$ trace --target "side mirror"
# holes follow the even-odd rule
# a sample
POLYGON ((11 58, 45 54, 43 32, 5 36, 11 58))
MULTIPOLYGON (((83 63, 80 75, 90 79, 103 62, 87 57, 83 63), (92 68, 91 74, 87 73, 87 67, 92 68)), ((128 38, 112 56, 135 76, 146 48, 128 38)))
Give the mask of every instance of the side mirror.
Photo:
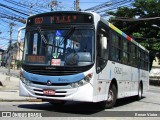
POLYGON ((23 49, 22 51, 20 44, 21 46, 21 41, 22 37, 24 40, 24 34, 23 34, 25 32, 25 27, 21 27, 23 28, 19 28, 18 31, 18 36, 17 45, 19 49, 23 52, 23 49), (21 36, 23 35, 23 37, 21 36), (23 32, 23 33, 22 33, 22 32, 23 32))
POLYGON ((107 49, 107 37, 104 37, 101 33, 100 37, 100 41, 102 48, 103 49, 107 49))

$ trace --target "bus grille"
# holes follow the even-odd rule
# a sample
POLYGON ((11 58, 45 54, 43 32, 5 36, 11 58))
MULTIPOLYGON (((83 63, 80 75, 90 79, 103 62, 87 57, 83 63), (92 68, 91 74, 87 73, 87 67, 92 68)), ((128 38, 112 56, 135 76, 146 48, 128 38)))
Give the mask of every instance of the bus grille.
POLYGON ((42 75, 58 76, 72 75, 76 74, 81 73, 89 69, 94 65, 92 64, 87 66, 83 66, 79 67, 81 66, 69 67, 65 67, 61 66, 63 67, 59 66, 58 67, 52 66, 39 66, 27 65, 23 64, 22 67, 24 70, 30 73, 42 75))
MULTIPOLYGON (((49 86, 66 86, 70 84, 71 83, 53 83, 49 86)), ((31 81, 33 84, 44 85, 45 85, 47 84, 43 82, 31 81)))
POLYGON ((74 71, 57 71, 53 70, 55 71, 47 70, 28 70, 27 72, 35 74, 44 75, 58 76, 71 75, 79 73, 80 72, 74 71))

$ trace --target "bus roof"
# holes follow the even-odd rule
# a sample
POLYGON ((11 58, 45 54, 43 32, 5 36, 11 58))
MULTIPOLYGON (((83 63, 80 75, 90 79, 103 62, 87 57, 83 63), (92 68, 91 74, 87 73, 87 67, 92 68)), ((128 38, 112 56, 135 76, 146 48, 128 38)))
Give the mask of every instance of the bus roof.
POLYGON ((118 33, 124 37, 128 40, 130 41, 141 48, 142 49, 148 52, 149 52, 147 49, 138 43, 133 39, 129 36, 116 27, 112 24, 108 22, 108 26, 118 33))
POLYGON ((101 20, 106 23, 109 27, 118 33, 129 41, 130 41, 142 49, 147 52, 149 52, 146 48, 141 45, 129 36, 115 26, 109 22, 105 20, 102 18, 101 20))

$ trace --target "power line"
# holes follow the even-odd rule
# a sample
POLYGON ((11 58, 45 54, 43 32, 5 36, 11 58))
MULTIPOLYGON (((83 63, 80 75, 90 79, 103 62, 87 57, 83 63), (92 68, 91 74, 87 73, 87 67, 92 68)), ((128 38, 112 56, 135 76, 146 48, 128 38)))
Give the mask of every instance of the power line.
POLYGON ((144 21, 149 20, 160 19, 160 17, 156 17, 144 18, 137 18, 139 19, 131 18, 127 18, 123 19, 125 18, 115 17, 117 18, 112 18, 112 20, 117 21, 144 21))
POLYGON ((99 13, 104 12, 111 11, 115 10, 121 7, 130 7, 131 5, 131 3, 127 3, 125 4, 118 4, 118 8, 117 6, 110 6, 112 7, 96 12, 99 13), (128 4, 130 5, 125 5, 128 4))
POLYGON ((12 10, 7 10, 9 9, 3 8, 1 6, 1 10, 0 13, 4 14, 8 14, 16 16, 22 17, 22 15, 17 14, 16 15, 14 11, 14 14, 12 10))
POLYGON ((15 16, 8 16, 0 15, 1 18, 4 18, 12 20, 16 20, 17 21, 25 24, 27 22, 23 19, 14 17, 15 16))
MULTIPOLYGON (((3 0, 7 2, 15 5, 23 8, 24 10, 24 8, 28 10, 29 10, 32 5, 32 11, 37 12, 35 13, 47 12, 43 10, 38 8, 33 9, 34 6, 38 6, 35 4, 34 5, 31 1, 29 4, 25 4, 18 2, 17 2, 13 0, 3 0)), ((41 6, 41 8, 45 8, 43 7, 41 6)))
POLYGON ((106 2, 102 4, 89 8, 83 11, 93 11, 98 9, 112 4, 112 1, 108 2, 106 2))
MULTIPOLYGON (((29 10, 29 7, 31 6, 24 5, 19 3, 15 1, 9 0, 3 0, 14 5, 19 6, 17 7, 22 7, 24 9, 25 8, 29 10)), ((38 13, 40 13, 38 11, 34 10, 32 11, 34 11, 38 13)))
POLYGON ((9 9, 20 14, 22 14, 26 16, 30 16, 28 14, 21 12, 17 10, 15 9, 17 8, 10 7, 6 5, 4 5, 0 3, 0 7, 1 6, 5 8, 9 9))
MULTIPOLYGON (((2 39, 7 41, 11 40, 10 39, 2 37, 0 37, 0 39, 2 39)), ((12 39, 13 41, 17 41, 17 39, 12 39)))

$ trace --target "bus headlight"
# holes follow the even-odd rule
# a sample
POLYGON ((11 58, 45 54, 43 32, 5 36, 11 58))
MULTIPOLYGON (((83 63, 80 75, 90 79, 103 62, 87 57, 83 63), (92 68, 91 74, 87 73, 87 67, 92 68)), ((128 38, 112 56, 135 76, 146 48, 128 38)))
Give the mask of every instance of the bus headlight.
POLYGON ((30 85, 31 81, 28 80, 22 75, 21 74, 20 79, 24 84, 29 85, 30 85))
POLYGON ((87 82, 91 82, 90 81, 93 75, 93 73, 89 74, 83 79, 87 82))
POLYGON ((92 78, 93 74, 87 74, 89 75, 85 76, 85 78, 80 81, 73 83, 70 84, 72 88, 74 88, 82 86, 90 82, 91 78, 92 78))

